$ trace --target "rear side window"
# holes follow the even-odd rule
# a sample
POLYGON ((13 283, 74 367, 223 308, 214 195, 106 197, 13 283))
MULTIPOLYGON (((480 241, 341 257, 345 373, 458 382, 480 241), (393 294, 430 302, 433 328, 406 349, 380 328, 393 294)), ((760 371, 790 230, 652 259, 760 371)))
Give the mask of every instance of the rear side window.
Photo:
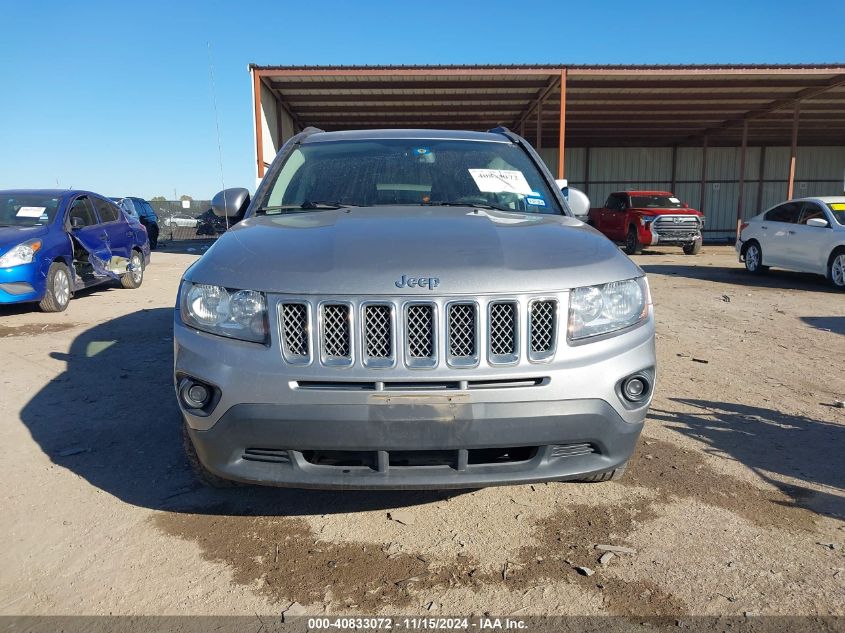
POLYGON ((73 227, 75 218, 77 226, 90 226, 97 223, 90 200, 84 196, 75 200, 72 205, 68 215, 69 221, 73 227))
POLYGON ((104 223, 117 221, 119 214, 118 208, 112 203, 99 198, 93 198, 94 202, 101 221, 104 223))
POLYGON ((767 212, 765 216, 766 221, 789 223, 797 223, 801 212, 802 204, 799 202, 789 202, 778 206, 767 212))

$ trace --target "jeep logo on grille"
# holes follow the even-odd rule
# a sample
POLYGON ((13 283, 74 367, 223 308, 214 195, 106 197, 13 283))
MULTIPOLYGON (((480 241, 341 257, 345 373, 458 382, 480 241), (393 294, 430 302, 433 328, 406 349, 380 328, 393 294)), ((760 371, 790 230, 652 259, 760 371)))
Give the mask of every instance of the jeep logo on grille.
POLYGON ((394 283, 397 288, 403 288, 407 287, 411 288, 418 287, 433 290, 439 286, 440 282, 439 278, 433 277, 410 277, 404 274, 399 280, 394 283))

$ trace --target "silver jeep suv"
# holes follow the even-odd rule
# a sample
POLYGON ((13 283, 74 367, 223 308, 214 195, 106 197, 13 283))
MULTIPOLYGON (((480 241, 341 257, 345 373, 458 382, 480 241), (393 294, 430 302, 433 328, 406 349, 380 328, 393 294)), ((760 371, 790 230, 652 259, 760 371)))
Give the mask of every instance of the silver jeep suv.
POLYGON ((251 201, 245 189, 228 189, 215 196, 213 209, 238 223, 183 275, 175 316, 175 386, 185 425, 185 448, 195 470, 209 484, 223 484, 230 480, 268 485, 321 488, 453 488, 568 479, 602 481, 620 475, 636 445, 653 391, 655 378, 654 320, 645 273, 599 233, 575 219, 541 159, 523 139, 502 127, 487 133, 409 130, 330 132, 308 129, 285 143, 251 201))

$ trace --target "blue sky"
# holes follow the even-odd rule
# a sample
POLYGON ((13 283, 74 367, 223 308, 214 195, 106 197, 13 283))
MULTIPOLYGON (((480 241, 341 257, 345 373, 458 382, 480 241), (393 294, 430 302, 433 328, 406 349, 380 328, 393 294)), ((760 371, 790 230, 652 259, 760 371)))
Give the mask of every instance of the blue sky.
POLYGON ((267 2, 151 1, 140 3, 108 2, 29 2, 0 0, 3 34, 0 40, 0 188, 73 186, 111 195, 183 195, 206 199, 221 188, 207 43, 211 43, 223 148, 224 177, 227 186, 254 186, 253 144, 248 64, 595 63, 786 63, 845 62, 842 25, 845 21, 845 3, 840 0, 793 2, 629 2, 570 2, 561 0, 461 2, 436 0, 267 2))

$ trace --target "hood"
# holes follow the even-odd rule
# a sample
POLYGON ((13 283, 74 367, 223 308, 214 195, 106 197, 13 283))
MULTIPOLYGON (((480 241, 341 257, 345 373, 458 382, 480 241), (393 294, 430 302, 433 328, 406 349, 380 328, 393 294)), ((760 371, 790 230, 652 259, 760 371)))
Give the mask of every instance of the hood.
POLYGON ((193 282, 284 293, 360 295, 439 295, 529 292, 547 292, 639 276, 643 272, 600 233, 571 217, 531 214, 518 214, 461 207, 396 207, 357 208, 248 218, 222 236, 185 274, 193 282), (398 286, 404 278, 438 279, 434 293, 428 286, 398 286))
POLYGON ((7 227, 0 227, 0 252, 4 252, 8 249, 27 240, 45 236, 49 230, 49 226, 41 226, 23 227, 19 226, 7 227))
POLYGON ((629 210, 635 212, 648 216, 669 215, 689 215, 700 216, 704 215, 700 211, 690 208, 668 208, 662 209, 650 207, 648 208, 638 208, 634 207, 629 210))

